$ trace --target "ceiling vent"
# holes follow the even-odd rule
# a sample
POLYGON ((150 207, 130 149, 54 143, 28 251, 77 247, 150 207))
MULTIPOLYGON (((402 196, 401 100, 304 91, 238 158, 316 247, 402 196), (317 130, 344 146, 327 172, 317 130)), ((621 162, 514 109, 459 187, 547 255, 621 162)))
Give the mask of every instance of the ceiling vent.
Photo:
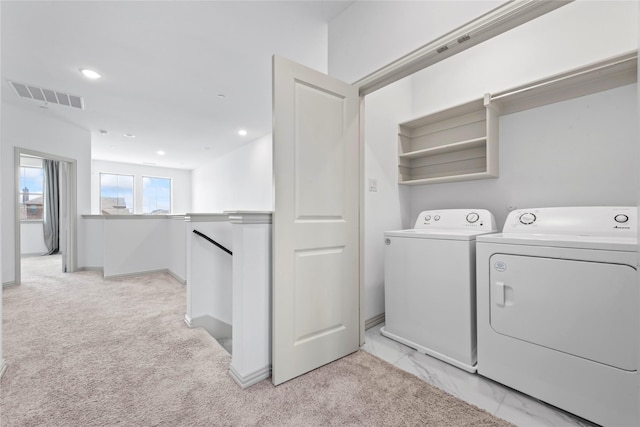
POLYGON ((31 99, 38 101, 66 106, 80 109, 84 109, 84 105, 82 97, 48 89, 45 89, 30 85, 10 81, 9 83, 20 97, 31 99))

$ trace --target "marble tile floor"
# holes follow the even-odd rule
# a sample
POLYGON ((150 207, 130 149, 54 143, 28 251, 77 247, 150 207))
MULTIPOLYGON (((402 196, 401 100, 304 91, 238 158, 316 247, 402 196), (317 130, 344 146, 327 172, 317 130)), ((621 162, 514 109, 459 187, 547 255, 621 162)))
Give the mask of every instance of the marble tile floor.
POLYGON ((594 424, 570 414, 476 374, 472 374, 427 355, 422 354, 411 348, 383 336, 380 332, 383 323, 366 330, 365 343, 362 349, 386 361, 463 400, 483 409, 500 418, 522 427, 569 426, 573 427, 578 426, 592 427, 594 424))

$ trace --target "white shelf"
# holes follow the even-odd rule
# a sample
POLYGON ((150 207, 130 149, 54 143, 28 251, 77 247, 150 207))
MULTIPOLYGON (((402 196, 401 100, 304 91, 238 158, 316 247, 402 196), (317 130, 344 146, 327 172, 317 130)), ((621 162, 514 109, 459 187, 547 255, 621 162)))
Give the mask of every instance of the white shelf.
POLYGON ((415 151, 399 155, 400 158, 411 159, 427 156, 431 156, 475 148, 483 147, 486 143, 486 137, 482 137, 473 139, 444 145, 415 151))
POLYGON ((489 123, 496 115, 486 108, 482 98, 409 121, 399 125, 398 139, 399 159, 399 184, 413 185, 497 177, 497 142, 492 140, 498 135, 491 130, 498 128, 489 123))
POLYGON ((637 52, 630 53, 602 61, 582 67, 503 92, 494 94, 490 98, 490 102, 498 107, 502 115, 513 113, 607 90, 637 82, 637 52))

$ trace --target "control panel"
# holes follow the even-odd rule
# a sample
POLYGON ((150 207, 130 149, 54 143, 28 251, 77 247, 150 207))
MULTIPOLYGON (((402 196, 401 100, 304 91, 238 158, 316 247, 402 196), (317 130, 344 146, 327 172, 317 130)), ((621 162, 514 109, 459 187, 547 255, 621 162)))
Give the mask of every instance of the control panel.
POLYGON ((576 207, 542 208, 514 210, 508 216, 503 229, 503 233, 523 233, 598 236, 623 236, 636 237, 637 229, 637 207, 612 207, 598 206, 596 207, 576 207))
POLYGON ((446 229, 455 230, 468 229, 486 231, 497 231, 495 219, 492 213, 484 209, 449 209, 447 210, 434 210, 424 211, 419 214, 414 228, 419 229, 446 229))

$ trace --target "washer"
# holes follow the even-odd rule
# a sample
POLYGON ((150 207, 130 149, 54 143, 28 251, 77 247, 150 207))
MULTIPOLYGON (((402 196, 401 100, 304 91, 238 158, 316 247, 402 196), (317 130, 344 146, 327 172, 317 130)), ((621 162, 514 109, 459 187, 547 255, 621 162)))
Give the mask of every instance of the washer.
POLYGON ((476 372, 475 256, 475 240, 477 235, 496 231, 495 219, 489 211, 482 209, 452 209, 446 210, 423 211, 418 217, 414 229, 385 232, 385 325, 381 330, 382 334, 424 353, 440 359, 469 372, 476 372))
POLYGON ((638 411, 638 336, 637 219, 637 207, 579 207, 575 208, 544 208, 513 211, 509 214, 502 233, 477 237, 478 373, 520 391, 601 425, 614 426, 640 426, 638 411))

